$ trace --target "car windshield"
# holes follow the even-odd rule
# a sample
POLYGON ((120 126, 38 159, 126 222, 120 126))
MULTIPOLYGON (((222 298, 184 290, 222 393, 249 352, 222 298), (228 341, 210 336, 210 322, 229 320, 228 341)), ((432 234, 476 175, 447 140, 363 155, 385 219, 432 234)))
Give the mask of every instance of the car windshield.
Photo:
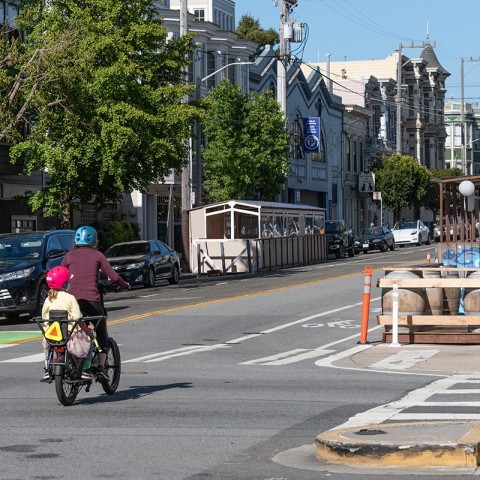
POLYGON ((382 231, 381 227, 372 227, 364 230, 363 235, 379 235, 383 232, 382 231))
POLYGON ((413 229, 417 228, 417 222, 413 221, 400 221, 402 222, 398 222, 395 226, 394 229, 398 230, 407 229, 413 229))
POLYGON ((10 236, 0 238, 0 260, 11 259, 31 259, 40 257, 41 250, 43 241, 43 237, 33 236, 32 237, 24 236, 20 237, 10 236))
POLYGON ((113 245, 104 252, 106 257, 136 256, 146 255, 149 251, 149 246, 146 242, 144 243, 129 243, 113 245))
POLYGON ((326 222, 325 225, 325 229, 327 233, 340 233, 341 231, 341 225, 340 223, 330 222, 326 222))

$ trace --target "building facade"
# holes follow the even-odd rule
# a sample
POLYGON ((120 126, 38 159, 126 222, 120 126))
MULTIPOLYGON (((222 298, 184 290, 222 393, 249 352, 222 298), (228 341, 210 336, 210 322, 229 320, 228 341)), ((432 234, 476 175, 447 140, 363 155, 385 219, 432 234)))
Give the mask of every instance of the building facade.
POLYGON ((445 143, 445 160, 446 168, 460 168, 467 175, 474 175, 480 173, 480 106, 468 103, 465 103, 462 110, 462 104, 457 102, 446 102, 444 111, 447 136, 445 143))

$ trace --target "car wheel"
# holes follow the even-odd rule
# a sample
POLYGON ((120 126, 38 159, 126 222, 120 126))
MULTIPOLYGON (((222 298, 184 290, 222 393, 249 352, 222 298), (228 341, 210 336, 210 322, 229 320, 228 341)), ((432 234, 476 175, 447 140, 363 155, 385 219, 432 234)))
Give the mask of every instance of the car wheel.
POLYGON ((386 242, 384 242, 381 247, 381 252, 387 252, 388 250, 388 246, 386 242))
POLYGON ((421 242, 421 237, 419 234, 416 244, 416 246, 421 246, 422 240, 421 242))
POLYGON ((354 257, 355 253, 353 245, 348 251, 348 256, 350 257, 354 257))
POLYGON ((365 249, 364 251, 363 249, 363 254, 367 254, 368 252, 369 251, 365 249))
POLYGON ((395 249, 395 243, 392 243, 391 247, 390 245, 390 251, 394 251, 395 249))
POLYGON ((172 270, 172 276, 168 278, 168 282, 171 284, 178 284, 179 280, 179 270, 177 265, 173 265, 172 270))
POLYGON ((151 266, 148 270, 146 281, 144 285, 145 288, 150 288, 155 286, 156 277, 155 274, 154 270, 151 266))
POLYGON ((42 308, 46 299, 48 298, 48 294, 49 290, 48 286, 44 283, 42 283, 39 288, 37 298, 37 302, 36 307, 34 313, 35 316, 41 316, 42 314, 42 308))
POLYGON ((427 239, 425 243, 426 245, 430 245, 431 243, 430 235, 427 235, 427 239))
POLYGON ((345 249, 343 245, 340 245, 338 250, 336 254, 336 257, 337 259, 341 259, 345 257, 345 249))

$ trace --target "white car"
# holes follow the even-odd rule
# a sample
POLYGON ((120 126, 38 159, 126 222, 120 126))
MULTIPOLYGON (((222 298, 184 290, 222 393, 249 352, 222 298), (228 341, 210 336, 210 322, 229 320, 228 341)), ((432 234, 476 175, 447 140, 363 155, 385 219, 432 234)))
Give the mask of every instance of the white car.
POLYGON ((392 230, 395 240, 395 244, 401 247, 405 245, 413 244, 419 246, 423 243, 429 245, 431 241, 431 236, 428 227, 420 220, 403 220, 398 222, 397 222, 392 230))

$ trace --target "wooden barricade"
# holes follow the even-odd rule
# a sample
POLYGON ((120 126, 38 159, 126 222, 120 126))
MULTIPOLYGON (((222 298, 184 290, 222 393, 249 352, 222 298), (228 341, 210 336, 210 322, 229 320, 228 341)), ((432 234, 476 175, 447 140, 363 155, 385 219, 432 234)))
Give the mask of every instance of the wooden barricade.
POLYGON ((394 319, 388 301, 393 285, 397 285, 399 290, 398 324, 399 330, 398 340, 402 343, 437 343, 480 344, 480 268, 462 268, 430 266, 429 267, 395 268, 384 269, 387 275, 377 281, 377 286, 382 289, 382 313, 377 316, 377 324, 386 326, 382 341, 387 342, 391 340, 391 331, 394 319), (443 307, 438 305, 440 292, 443 307), (409 275, 402 275, 403 271, 409 275), (392 277, 393 272, 397 273, 392 277))

